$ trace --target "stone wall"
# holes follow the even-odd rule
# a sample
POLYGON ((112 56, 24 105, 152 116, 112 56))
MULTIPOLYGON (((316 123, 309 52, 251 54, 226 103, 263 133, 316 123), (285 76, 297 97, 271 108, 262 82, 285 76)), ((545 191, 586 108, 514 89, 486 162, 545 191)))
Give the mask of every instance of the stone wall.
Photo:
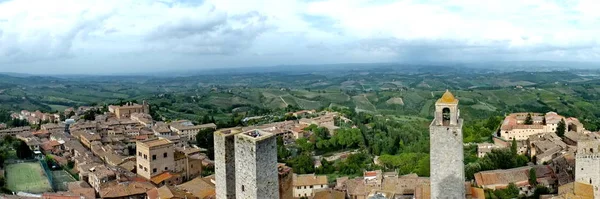
POLYGON ((586 141, 580 141, 578 144, 578 148, 576 157, 575 172, 575 181, 585 183, 592 184, 594 188, 594 198, 600 198, 600 191, 598 191, 600 184, 600 141, 596 140, 588 140, 586 141))
POLYGON ((234 136, 231 134, 222 134, 216 131, 214 138, 215 169, 216 195, 218 199, 236 199, 235 180, 235 175, 236 177, 235 168, 235 161, 234 136))
POLYGON ((260 199, 264 198, 279 199, 278 180, 276 137, 273 135, 265 135, 255 138, 242 134, 237 134, 235 137, 235 154, 236 160, 235 164, 236 174, 236 194, 238 199, 260 199))
POLYGON ((465 190, 463 142, 462 135, 462 126, 463 122, 461 118, 456 125, 446 126, 440 126, 434 121, 430 126, 430 168, 431 190, 431 199, 446 198, 465 198, 465 190))

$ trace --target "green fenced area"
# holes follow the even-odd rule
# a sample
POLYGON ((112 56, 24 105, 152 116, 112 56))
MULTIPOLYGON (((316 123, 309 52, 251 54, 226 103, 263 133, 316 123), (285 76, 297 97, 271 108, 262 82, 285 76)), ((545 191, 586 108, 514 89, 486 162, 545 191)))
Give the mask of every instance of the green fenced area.
POLYGON ((52 180, 54 185, 56 189, 56 191, 66 191, 68 190, 67 183, 70 182, 74 182, 76 181, 73 176, 68 173, 67 171, 63 170, 54 170, 56 171, 51 171, 52 173, 52 180))
POLYGON ((19 191, 31 193, 36 193, 51 192, 53 191, 50 183, 39 162, 35 161, 36 162, 26 162, 7 165, 5 170, 6 174, 7 186, 8 189, 14 192, 19 192, 19 191))

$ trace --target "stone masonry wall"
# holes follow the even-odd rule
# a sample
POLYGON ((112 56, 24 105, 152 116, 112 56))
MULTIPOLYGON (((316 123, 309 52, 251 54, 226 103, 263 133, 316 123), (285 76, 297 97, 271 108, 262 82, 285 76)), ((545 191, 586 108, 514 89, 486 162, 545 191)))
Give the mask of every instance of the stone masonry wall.
POLYGON ((236 174, 236 190, 238 199, 261 199, 266 198, 275 199, 279 199, 278 184, 277 155, 275 135, 261 140, 254 140, 246 135, 238 134, 235 139, 235 146, 236 160, 235 164, 236 174))
POLYGON ((235 180, 235 158, 234 139, 234 135, 225 135, 216 133, 214 137, 215 168, 216 193, 217 199, 236 199, 235 180))
POLYGON ((578 148, 576 157, 575 176, 575 181, 585 183, 592 184, 594 188, 594 198, 600 198, 600 191, 598 191, 600 184, 600 141, 594 140, 588 141, 582 141, 578 143, 578 148))
POLYGON ((437 126, 435 120, 430 126, 430 164, 431 194, 432 199, 450 198, 452 199, 465 198, 465 193, 464 160, 462 130, 462 126, 463 122, 461 118, 456 126, 437 126))

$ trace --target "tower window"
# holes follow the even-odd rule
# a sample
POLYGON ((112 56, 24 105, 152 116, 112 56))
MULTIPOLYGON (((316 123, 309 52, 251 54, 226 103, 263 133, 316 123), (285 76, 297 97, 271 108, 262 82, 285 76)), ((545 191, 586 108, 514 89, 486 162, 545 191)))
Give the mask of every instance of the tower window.
POLYGON ((450 122, 450 109, 448 108, 443 108, 442 111, 442 123, 444 126, 448 126, 450 122))

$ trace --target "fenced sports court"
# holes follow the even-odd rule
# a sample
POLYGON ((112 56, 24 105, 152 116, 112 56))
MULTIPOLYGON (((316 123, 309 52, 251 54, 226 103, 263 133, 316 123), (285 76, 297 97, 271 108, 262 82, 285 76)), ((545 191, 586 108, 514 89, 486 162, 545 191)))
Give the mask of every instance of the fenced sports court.
POLYGON ((8 189, 14 192, 19 192, 38 193, 49 192, 53 191, 52 187, 49 181, 49 179, 42 167, 39 161, 35 161, 31 162, 23 162, 12 164, 7 165, 5 170, 6 174, 7 186, 8 189))
POLYGON ((56 171, 51 171, 52 173, 52 182, 54 186, 56 191, 66 191, 68 190, 67 183, 70 182, 75 182, 76 180, 73 176, 66 171, 64 170, 54 170, 56 171))

